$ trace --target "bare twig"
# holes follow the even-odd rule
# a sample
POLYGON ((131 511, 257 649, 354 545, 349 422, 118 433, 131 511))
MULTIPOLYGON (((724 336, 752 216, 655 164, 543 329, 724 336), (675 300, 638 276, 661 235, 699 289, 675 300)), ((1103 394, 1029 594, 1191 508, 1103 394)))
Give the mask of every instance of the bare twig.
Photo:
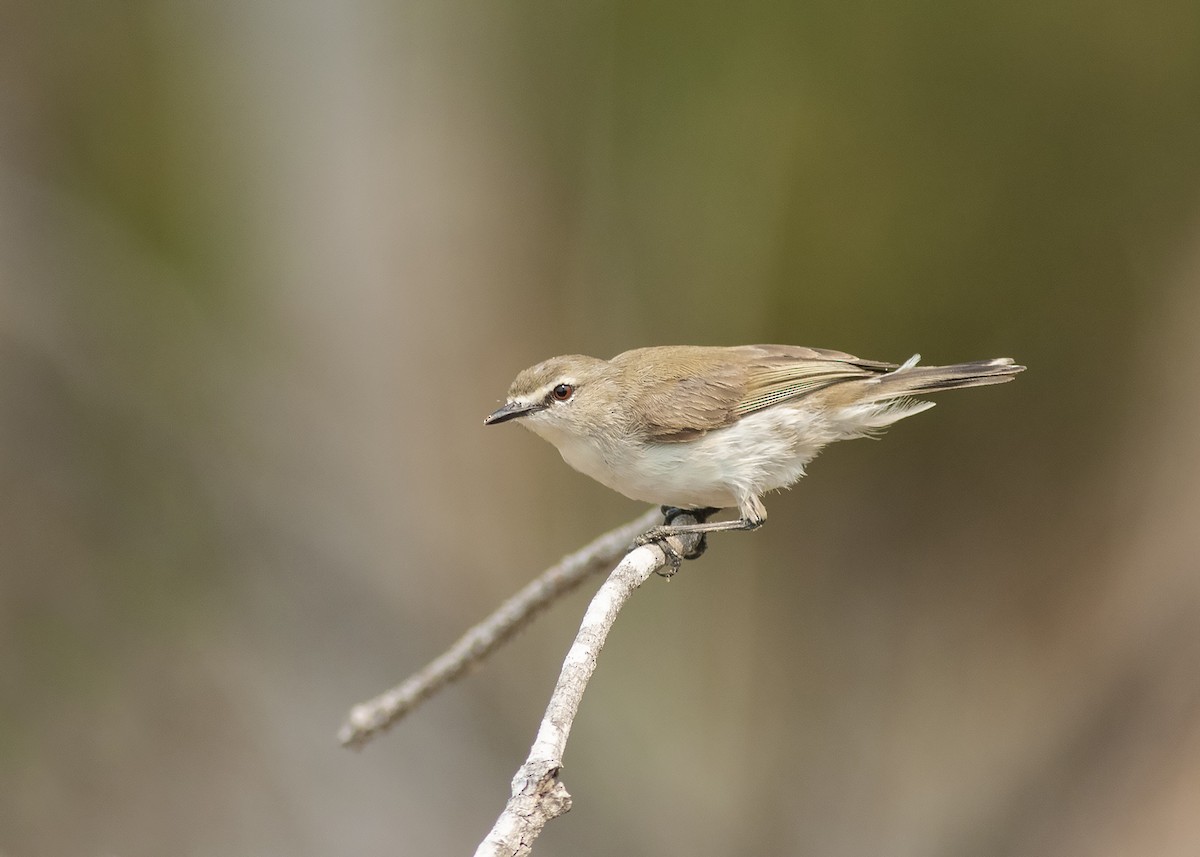
POLYGON ((589 576, 607 568, 628 550, 634 538, 659 521, 660 513, 653 509, 636 519, 601 536, 583 548, 565 557, 509 599, 487 618, 469 630, 443 654, 398 686, 371 700, 354 706, 338 733, 339 741, 345 746, 360 747, 483 660, 551 603, 573 590, 589 576))
MULTIPOLYGON (((548 821, 571 809, 571 798, 559 776, 568 738, 585 689, 610 630, 626 600, 653 573, 663 568, 669 561, 660 545, 652 544, 631 551, 612 572, 590 603, 573 645, 569 651, 529 755, 513 779, 512 796, 490 832, 477 849, 475 857, 520 857, 529 853, 533 842, 548 821)), ((701 537, 692 535, 667 540, 678 554, 695 551, 701 537)), ((681 523, 696 520, 682 514, 677 520, 681 523)))

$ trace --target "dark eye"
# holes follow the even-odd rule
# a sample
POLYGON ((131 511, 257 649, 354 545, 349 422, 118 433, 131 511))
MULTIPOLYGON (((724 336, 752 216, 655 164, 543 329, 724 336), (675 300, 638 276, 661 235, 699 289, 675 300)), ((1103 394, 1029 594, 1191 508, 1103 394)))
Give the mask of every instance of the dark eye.
POLYGON ((566 401, 570 399, 574 393, 574 389, 573 385, 567 384, 558 384, 551 392, 551 396, 558 401, 566 401))

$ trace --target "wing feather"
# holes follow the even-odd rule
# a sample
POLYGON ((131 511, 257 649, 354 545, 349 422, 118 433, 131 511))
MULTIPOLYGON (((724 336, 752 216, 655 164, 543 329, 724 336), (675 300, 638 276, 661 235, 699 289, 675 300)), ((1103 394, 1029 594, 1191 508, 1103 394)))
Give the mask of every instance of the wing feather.
POLYGON ((620 355, 611 361, 624 369, 633 412, 639 415, 639 428, 653 441, 667 443, 687 441, 711 431, 732 425, 745 415, 803 397, 842 381, 873 376, 894 368, 895 364, 866 361, 842 352, 796 346, 762 345, 729 348, 677 347, 638 350, 620 355))
POLYGON ((752 375, 746 391, 736 408, 737 415, 741 416, 813 393, 840 381, 868 377, 877 373, 847 363, 818 360, 809 360, 784 367, 759 372, 752 375))

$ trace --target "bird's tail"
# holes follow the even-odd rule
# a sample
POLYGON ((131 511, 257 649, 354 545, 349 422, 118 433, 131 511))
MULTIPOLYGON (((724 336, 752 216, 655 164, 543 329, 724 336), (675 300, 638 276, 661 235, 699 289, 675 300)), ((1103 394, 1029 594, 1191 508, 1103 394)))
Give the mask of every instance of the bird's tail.
POLYGON ((871 384, 875 389, 868 394, 867 401, 878 402, 960 388, 997 384, 1009 381, 1027 367, 1016 364, 1009 358, 1000 358, 962 363, 946 366, 917 366, 921 355, 917 354, 893 371, 871 379, 871 384))

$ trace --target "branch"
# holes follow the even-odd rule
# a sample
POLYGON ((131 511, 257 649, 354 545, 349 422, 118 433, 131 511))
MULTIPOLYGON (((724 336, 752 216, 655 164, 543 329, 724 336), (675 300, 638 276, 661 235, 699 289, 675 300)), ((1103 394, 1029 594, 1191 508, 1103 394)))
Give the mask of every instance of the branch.
MULTIPOLYGON (((475 857, 522 857, 530 852, 533 842, 548 821, 571 809, 571 797, 558 777, 573 721, 608 634, 627 599, 650 575, 668 564, 667 556, 657 543, 634 549, 616 567, 589 604, 575 641, 569 651, 529 755, 513 779, 512 796, 491 831, 477 849, 475 857)), ((692 534, 668 539, 671 548, 681 555, 694 555, 702 537, 692 534)), ((677 520, 681 523, 696 520, 682 514, 677 520)))
POLYGON ((627 551, 635 538, 659 521, 660 513, 654 510, 601 536, 585 547, 565 557, 505 602, 491 615, 468 631, 444 653, 398 686, 369 701, 353 706, 337 735, 343 746, 359 748, 483 660, 553 602, 578 587, 587 577, 608 567, 627 551))

